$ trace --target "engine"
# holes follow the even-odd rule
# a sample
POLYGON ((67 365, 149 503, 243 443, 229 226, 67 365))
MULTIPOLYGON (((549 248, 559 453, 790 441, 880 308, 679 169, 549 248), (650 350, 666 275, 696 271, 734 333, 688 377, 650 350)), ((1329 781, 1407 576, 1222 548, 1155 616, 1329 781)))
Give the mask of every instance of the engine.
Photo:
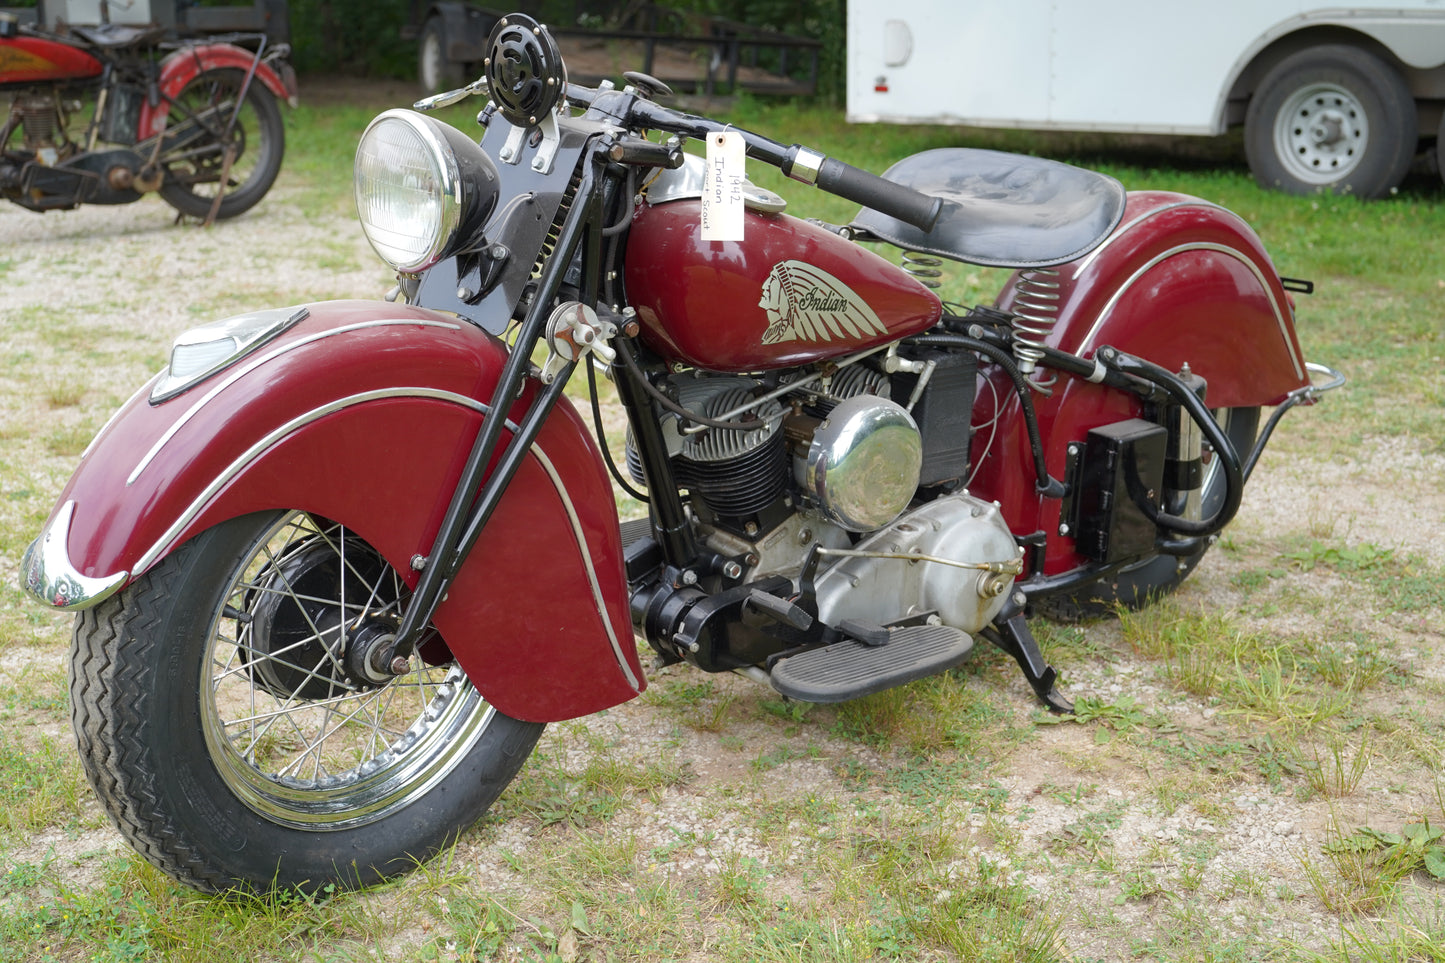
MULTIPOLYGON (((832 369, 797 369, 760 376, 723 375, 696 370, 669 375, 659 386, 678 406, 711 422, 741 424, 740 429, 713 428, 668 412, 661 421, 676 485, 686 491, 698 540, 720 558, 736 562, 731 577, 713 576, 712 592, 771 576, 797 578, 807 558, 817 548, 816 588, 820 619, 829 624, 860 616, 879 623, 931 616, 970 633, 986 625, 1002 604, 1001 594, 1013 580, 977 568, 979 564, 1016 561, 1018 548, 995 507, 959 491, 967 479, 969 428, 976 374, 972 356, 963 354, 907 360, 893 355, 832 369), (920 566, 905 559, 926 554, 941 563, 920 566)), ((629 434, 627 460, 633 479, 644 484, 642 461, 629 434)))
POLYGON ((6 126, 7 133, 11 133, 18 126, 23 130, 23 146, 28 151, 50 151, 48 162, 52 164, 68 155, 74 148, 67 136, 65 116, 58 92, 37 90, 21 90, 12 97, 10 118, 6 126))
MULTIPOLYGON (((670 415, 662 422, 677 485, 690 492, 695 514, 708 525, 747 538, 766 532, 800 509, 848 532, 869 532, 893 520, 908 506, 919 485, 923 443, 917 425, 904 407, 889 398, 889 381, 882 372, 854 365, 841 370, 835 378, 810 380, 795 386, 783 377, 771 384, 754 378, 694 372, 670 376, 666 388, 682 407, 712 421, 746 424, 739 430, 682 424, 682 419, 670 415)), ((641 463, 629 437, 628 462, 633 478, 642 483, 641 463)))

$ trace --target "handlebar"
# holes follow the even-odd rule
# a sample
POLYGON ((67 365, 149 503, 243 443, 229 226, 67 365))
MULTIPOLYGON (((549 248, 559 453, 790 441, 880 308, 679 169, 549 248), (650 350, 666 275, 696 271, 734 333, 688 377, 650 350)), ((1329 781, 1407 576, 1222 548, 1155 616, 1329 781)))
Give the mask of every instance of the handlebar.
MULTIPOLYGON (((786 175, 910 224, 926 232, 934 227, 942 206, 941 200, 840 161, 798 144, 786 146, 756 133, 698 116, 675 111, 650 101, 630 97, 628 119, 647 128, 699 138, 711 133, 731 131, 743 136, 747 155, 777 167, 786 175)), ((601 99, 600 92, 569 85, 568 98, 596 107, 601 99)))
POLYGON ((936 222, 942 208, 942 200, 831 158, 825 158, 818 172, 817 187, 910 224, 926 232, 930 231, 936 222))

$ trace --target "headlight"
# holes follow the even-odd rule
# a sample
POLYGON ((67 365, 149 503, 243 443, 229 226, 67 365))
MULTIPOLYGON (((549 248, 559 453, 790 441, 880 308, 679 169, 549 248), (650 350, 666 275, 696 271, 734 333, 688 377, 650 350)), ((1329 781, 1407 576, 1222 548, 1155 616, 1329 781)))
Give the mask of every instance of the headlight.
POLYGON ((235 362, 307 316, 310 310, 305 307, 287 307, 257 311, 206 324, 183 333, 174 340, 168 366, 150 393, 150 402, 154 405, 171 398, 235 362))
POLYGON ((427 268, 478 237, 497 200, 499 190, 497 168, 479 146, 456 129, 412 110, 392 109, 374 119, 361 137, 355 157, 354 188, 359 217, 365 234, 378 255, 398 272, 410 273, 427 268))

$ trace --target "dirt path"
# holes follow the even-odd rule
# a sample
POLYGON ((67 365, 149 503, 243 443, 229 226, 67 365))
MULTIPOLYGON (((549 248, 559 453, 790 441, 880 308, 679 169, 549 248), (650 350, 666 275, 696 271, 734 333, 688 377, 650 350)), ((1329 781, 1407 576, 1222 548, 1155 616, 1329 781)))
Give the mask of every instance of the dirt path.
MULTIPOLYGON (((1235 525, 1179 596, 1174 610, 1194 619, 1222 614, 1231 630, 1296 642, 1320 659, 1333 650, 1344 664, 1386 666, 1368 685, 1330 689, 1345 705, 1329 724, 1304 725, 1307 690, 1255 711, 1180 687, 1181 662, 1141 653, 1117 621, 1046 630, 1070 696, 1106 708, 1090 724, 1044 724, 1010 662, 984 646, 963 681, 973 720, 950 737, 908 745, 917 723, 873 721, 882 737, 859 736, 853 716, 822 709, 789 718, 769 692, 735 676, 709 679, 675 666, 656 675, 649 696, 578 724, 554 727, 496 820, 464 839, 450 866, 469 886, 546 917, 593 892, 580 883, 588 847, 630 845, 608 879, 624 905, 651 879, 708 903, 748 866, 772 898, 800 913, 848 914, 835 873, 861 873, 850 839, 887 837, 889 826, 932 832, 937 859, 914 868, 926 882, 916 911, 983 866, 1021 887, 1038 912, 1062 920, 1060 943, 1077 959, 1115 959, 1148 949, 1171 958, 1248 958, 1290 939, 1318 948, 1346 922, 1320 895, 1348 885, 1324 853, 1325 844, 1363 824, 1389 829, 1442 814, 1436 793, 1441 716, 1441 604, 1437 595, 1399 596, 1411 568, 1434 578, 1445 568, 1445 459, 1435 438, 1370 435, 1348 461, 1321 457, 1294 434, 1306 411, 1291 415, 1258 470, 1235 525), (1359 757, 1361 774, 1350 791, 1332 795, 1312 789, 1301 762, 1339 732, 1347 765, 1359 757), (589 797, 588 766, 600 756, 639 772, 664 768, 669 778, 611 789, 615 805, 589 797), (533 805, 558 784, 597 805, 590 819, 550 821, 533 805), (1239 955, 1189 956, 1176 944, 1181 935, 1239 955), (1327 555, 1330 547, 1366 550, 1365 564, 1350 568, 1327 555)), ((162 362, 171 336, 191 324, 248 308, 327 298, 378 296, 390 283, 349 217, 312 211, 285 177, 254 213, 206 231, 177 225, 160 202, 42 216, 0 207, 0 358, 0 437, 3 441, 0 578, 13 587, 20 549, 43 518, 90 433, 162 362)), ((61 697, 67 620, 31 611, 12 588, 3 597, 0 682, 11 691, 33 684, 61 697)), ((81 819, 61 818, 7 851, 10 862, 36 861, 51 852, 73 886, 93 885, 121 843, 84 800, 81 819)), ((51 701, 4 723, 30 741, 67 739, 65 716, 51 701)), ((1415 876, 1399 899, 1372 908, 1388 920, 1430 905, 1436 891, 1415 876)), ((720 925, 698 907, 677 911, 681 931, 717 937, 720 925)))

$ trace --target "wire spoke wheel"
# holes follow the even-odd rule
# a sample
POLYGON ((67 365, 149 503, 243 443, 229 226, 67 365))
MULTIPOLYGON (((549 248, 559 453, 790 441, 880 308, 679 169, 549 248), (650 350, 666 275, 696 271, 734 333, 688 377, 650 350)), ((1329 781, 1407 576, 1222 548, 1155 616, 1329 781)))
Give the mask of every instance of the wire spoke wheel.
POLYGON ((430 779, 467 753, 488 723, 491 712, 458 667, 413 660, 410 670, 395 676, 364 661, 391 641, 408 593, 398 574, 350 531, 297 512, 281 520, 265 536, 227 594, 208 647, 201 717, 208 746, 228 787, 256 811, 276 822, 299 826, 341 826, 379 819, 428 791, 430 779))
POLYGON ((305 512, 289 511, 236 517, 196 536, 118 593, 77 618, 70 663, 72 716, 83 765, 97 795, 122 833, 153 864, 190 886, 209 891, 364 885, 414 869, 479 818, 519 771, 544 727, 502 715, 486 702, 441 637, 430 628, 410 661, 397 661, 391 649, 410 592, 400 575, 374 548, 349 528, 305 512))
POLYGON ((206 217, 215 206, 219 219, 234 216, 254 206, 269 189, 278 174, 284 150, 284 129, 276 99, 255 76, 247 86, 244 72, 233 70, 212 70, 198 75, 180 91, 170 109, 160 162, 165 175, 160 188, 161 196, 176 209, 193 216, 206 217))
MULTIPOLYGON (((1045 615, 1056 620, 1067 621, 1105 616, 1117 611, 1117 606, 1138 609, 1176 590, 1200 562, 1207 550, 1207 544, 1192 553, 1180 556, 1156 555, 1116 572, 1107 579, 1081 589, 1034 599, 1034 604, 1045 615)), ((1206 440, 1201 451, 1202 473, 1200 488, 1189 493, 1183 504, 1168 506, 1174 513, 1194 521, 1211 517, 1225 500, 1226 488, 1222 465, 1206 440)), ((1214 409, 1215 419, 1243 462, 1252 449, 1257 433, 1260 413, 1258 407, 1214 409)))

